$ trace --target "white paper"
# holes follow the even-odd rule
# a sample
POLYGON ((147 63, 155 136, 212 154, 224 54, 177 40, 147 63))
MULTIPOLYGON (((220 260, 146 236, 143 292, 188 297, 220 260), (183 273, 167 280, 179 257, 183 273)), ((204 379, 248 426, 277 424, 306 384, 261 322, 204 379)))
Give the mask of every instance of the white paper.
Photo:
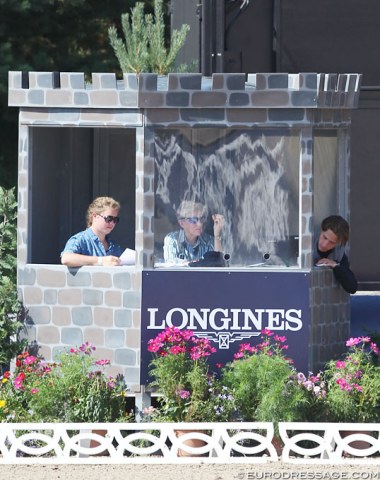
POLYGON ((136 261, 135 262, 136 251, 128 248, 127 247, 120 257, 121 263, 121 265, 135 265, 136 261))

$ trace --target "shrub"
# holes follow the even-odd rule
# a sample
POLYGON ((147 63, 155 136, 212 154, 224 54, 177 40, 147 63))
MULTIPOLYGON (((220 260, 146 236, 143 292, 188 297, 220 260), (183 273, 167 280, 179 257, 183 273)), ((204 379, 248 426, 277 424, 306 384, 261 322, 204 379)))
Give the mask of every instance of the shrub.
POLYGON ((368 337, 358 337, 347 340, 346 344, 348 350, 341 359, 329 361, 324 371, 324 376, 327 387, 326 405, 327 421, 342 422, 380 422, 380 368, 377 362, 379 353, 377 345, 368 337))
POLYGON ((221 383, 215 375, 209 373, 208 357, 216 351, 210 344, 207 339, 196 338, 191 331, 171 327, 162 332, 155 338, 149 341, 148 350, 153 353, 154 357, 150 364, 150 374, 153 379, 151 386, 157 388, 159 406, 157 410, 148 409, 150 420, 176 422, 229 421, 235 409, 235 402, 232 390, 221 383))
POLYGON ((308 402, 308 396, 305 389, 301 388, 297 380, 297 373, 291 362, 284 354, 287 348, 285 344, 286 338, 275 335, 269 330, 262 330, 262 342, 256 346, 241 343, 239 352, 235 356, 235 360, 224 367, 222 371, 222 382, 233 389, 241 421, 301 421, 305 418, 308 402))
POLYGON ((108 29, 109 40, 123 72, 153 72, 164 75, 173 69, 174 64, 179 51, 183 46, 190 27, 187 25, 182 25, 181 29, 173 31, 170 43, 170 47, 166 49, 165 40, 165 25, 162 4, 163 0, 155 0, 154 5, 154 17, 150 14, 144 14, 144 4, 138 1, 130 14, 126 13, 121 16, 122 26, 125 42, 119 37, 116 29, 113 25, 108 29))
POLYGON ((16 354, 22 351, 27 341, 21 340, 20 334, 24 326, 25 313, 21 303, 18 298, 17 293, 17 204, 15 196, 14 189, 6 190, 0 186, 0 363, 6 369, 16 354))
POLYGON ((0 398, 0 420, 10 422, 104 422, 127 421, 125 400, 126 394, 126 386, 122 376, 115 378, 105 375, 105 368, 110 364, 108 360, 93 360, 92 353, 96 348, 90 344, 86 343, 78 348, 73 348, 60 354, 56 363, 45 363, 42 359, 25 352, 17 357, 16 368, 13 373, 5 372, 1 381, 0 398))

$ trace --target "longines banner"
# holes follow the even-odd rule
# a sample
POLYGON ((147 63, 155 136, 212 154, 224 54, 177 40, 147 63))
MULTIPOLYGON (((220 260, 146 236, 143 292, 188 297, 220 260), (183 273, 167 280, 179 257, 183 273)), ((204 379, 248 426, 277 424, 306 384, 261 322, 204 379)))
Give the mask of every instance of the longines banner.
POLYGON ((195 336, 208 338, 217 351, 211 358, 214 364, 224 364, 232 360, 241 343, 257 344, 261 342, 261 331, 266 328, 281 336, 286 336, 287 356, 291 358, 297 368, 307 374, 308 345, 310 317, 309 299, 310 277, 309 273, 292 271, 284 272, 233 272, 224 270, 216 271, 143 271, 142 296, 141 356, 141 384, 149 383, 148 368, 153 355, 147 349, 148 341, 166 328, 172 326, 193 331, 195 336))

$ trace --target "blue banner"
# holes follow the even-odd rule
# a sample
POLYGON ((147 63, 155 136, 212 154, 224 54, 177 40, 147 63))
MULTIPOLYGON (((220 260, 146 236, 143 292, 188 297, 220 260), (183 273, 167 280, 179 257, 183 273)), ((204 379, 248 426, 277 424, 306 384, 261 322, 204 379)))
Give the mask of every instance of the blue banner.
POLYGON ((292 271, 276 272, 237 272, 223 269, 219 271, 201 271, 197 270, 175 271, 159 270, 143 272, 142 295, 141 356, 141 385, 149 383, 148 368, 153 355, 147 349, 148 341, 167 328, 172 326, 193 331, 195 336, 208 338, 217 351, 212 357, 213 364, 224 364, 232 360, 241 343, 249 343, 254 346, 262 341, 261 335, 262 329, 269 329, 275 334, 286 337, 287 356, 293 360, 297 369, 307 374, 308 363, 310 314, 309 296, 310 292, 310 273, 292 271))

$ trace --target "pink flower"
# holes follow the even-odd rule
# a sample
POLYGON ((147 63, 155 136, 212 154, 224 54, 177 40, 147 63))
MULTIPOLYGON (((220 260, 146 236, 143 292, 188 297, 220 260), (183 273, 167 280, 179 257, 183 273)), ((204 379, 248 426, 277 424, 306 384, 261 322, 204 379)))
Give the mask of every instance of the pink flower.
POLYGON ((176 355, 182 353, 183 353, 187 350, 185 349, 187 348, 176 345, 174 345, 169 349, 170 353, 176 355))
POLYGON ((24 359, 24 364, 26 365, 30 365, 36 362, 37 360, 36 356, 30 355, 28 356, 24 359))
POLYGON ((13 381, 14 388, 17 390, 22 388, 23 386, 23 379, 19 376, 17 376, 13 381))
POLYGON ((347 364, 343 361, 337 361, 335 365, 336 367, 336 368, 340 369, 344 369, 346 365, 347 364))
POLYGON ((261 333, 262 335, 271 336, 273 335, 273 332, 270 330, 266 328, 262 330, 261 333))
POLYGON ((193 338, 193 332, 189 330, 183 330, 182 332, 181 330, 183 340, 187 341, 191 339, 192 336, 193 338))
POLYGON ((281 336, 275 335, 274 338, 275 341, 280 342, 282 343, 286 341, 286 336, 281 336))
POLYGON ((190 397, 190 392, 186 390, 180 390, 176 391, 176 394, 182 399, 186 399, 190 397))
POLYGON ((157 352, 163 347, 163 343, 159 341, 156 340, 158 339, 150 339, 148 342, 148 351, 151 352, 157 352))
POLYGON ((95 361, 95 365, 106 366, 106 365, 110 365, 110 360, 106 359, 103 359, 95 361))
POLYGON ((364 343, 369 343, 371 341, 370 337, 366 336, 367 337, 360 337, 360 340, 364 343))
POLYGON ((357 345, 361 342, 360 338, 355 338, 351 337, 350 339, 346 341, 346 346, 350 347, 353 346, 357 345))
POLYGON ((96 347, 92 344, 88 342, 84 342, 79 348, 80 351, 87 355, 91 355, 93 350, 94 352, 96 349, 96 347))
POLYGON ((31 394, 35 394, 39 392, 39 389, 37 388, 32 388, 30 391, 31 394))

